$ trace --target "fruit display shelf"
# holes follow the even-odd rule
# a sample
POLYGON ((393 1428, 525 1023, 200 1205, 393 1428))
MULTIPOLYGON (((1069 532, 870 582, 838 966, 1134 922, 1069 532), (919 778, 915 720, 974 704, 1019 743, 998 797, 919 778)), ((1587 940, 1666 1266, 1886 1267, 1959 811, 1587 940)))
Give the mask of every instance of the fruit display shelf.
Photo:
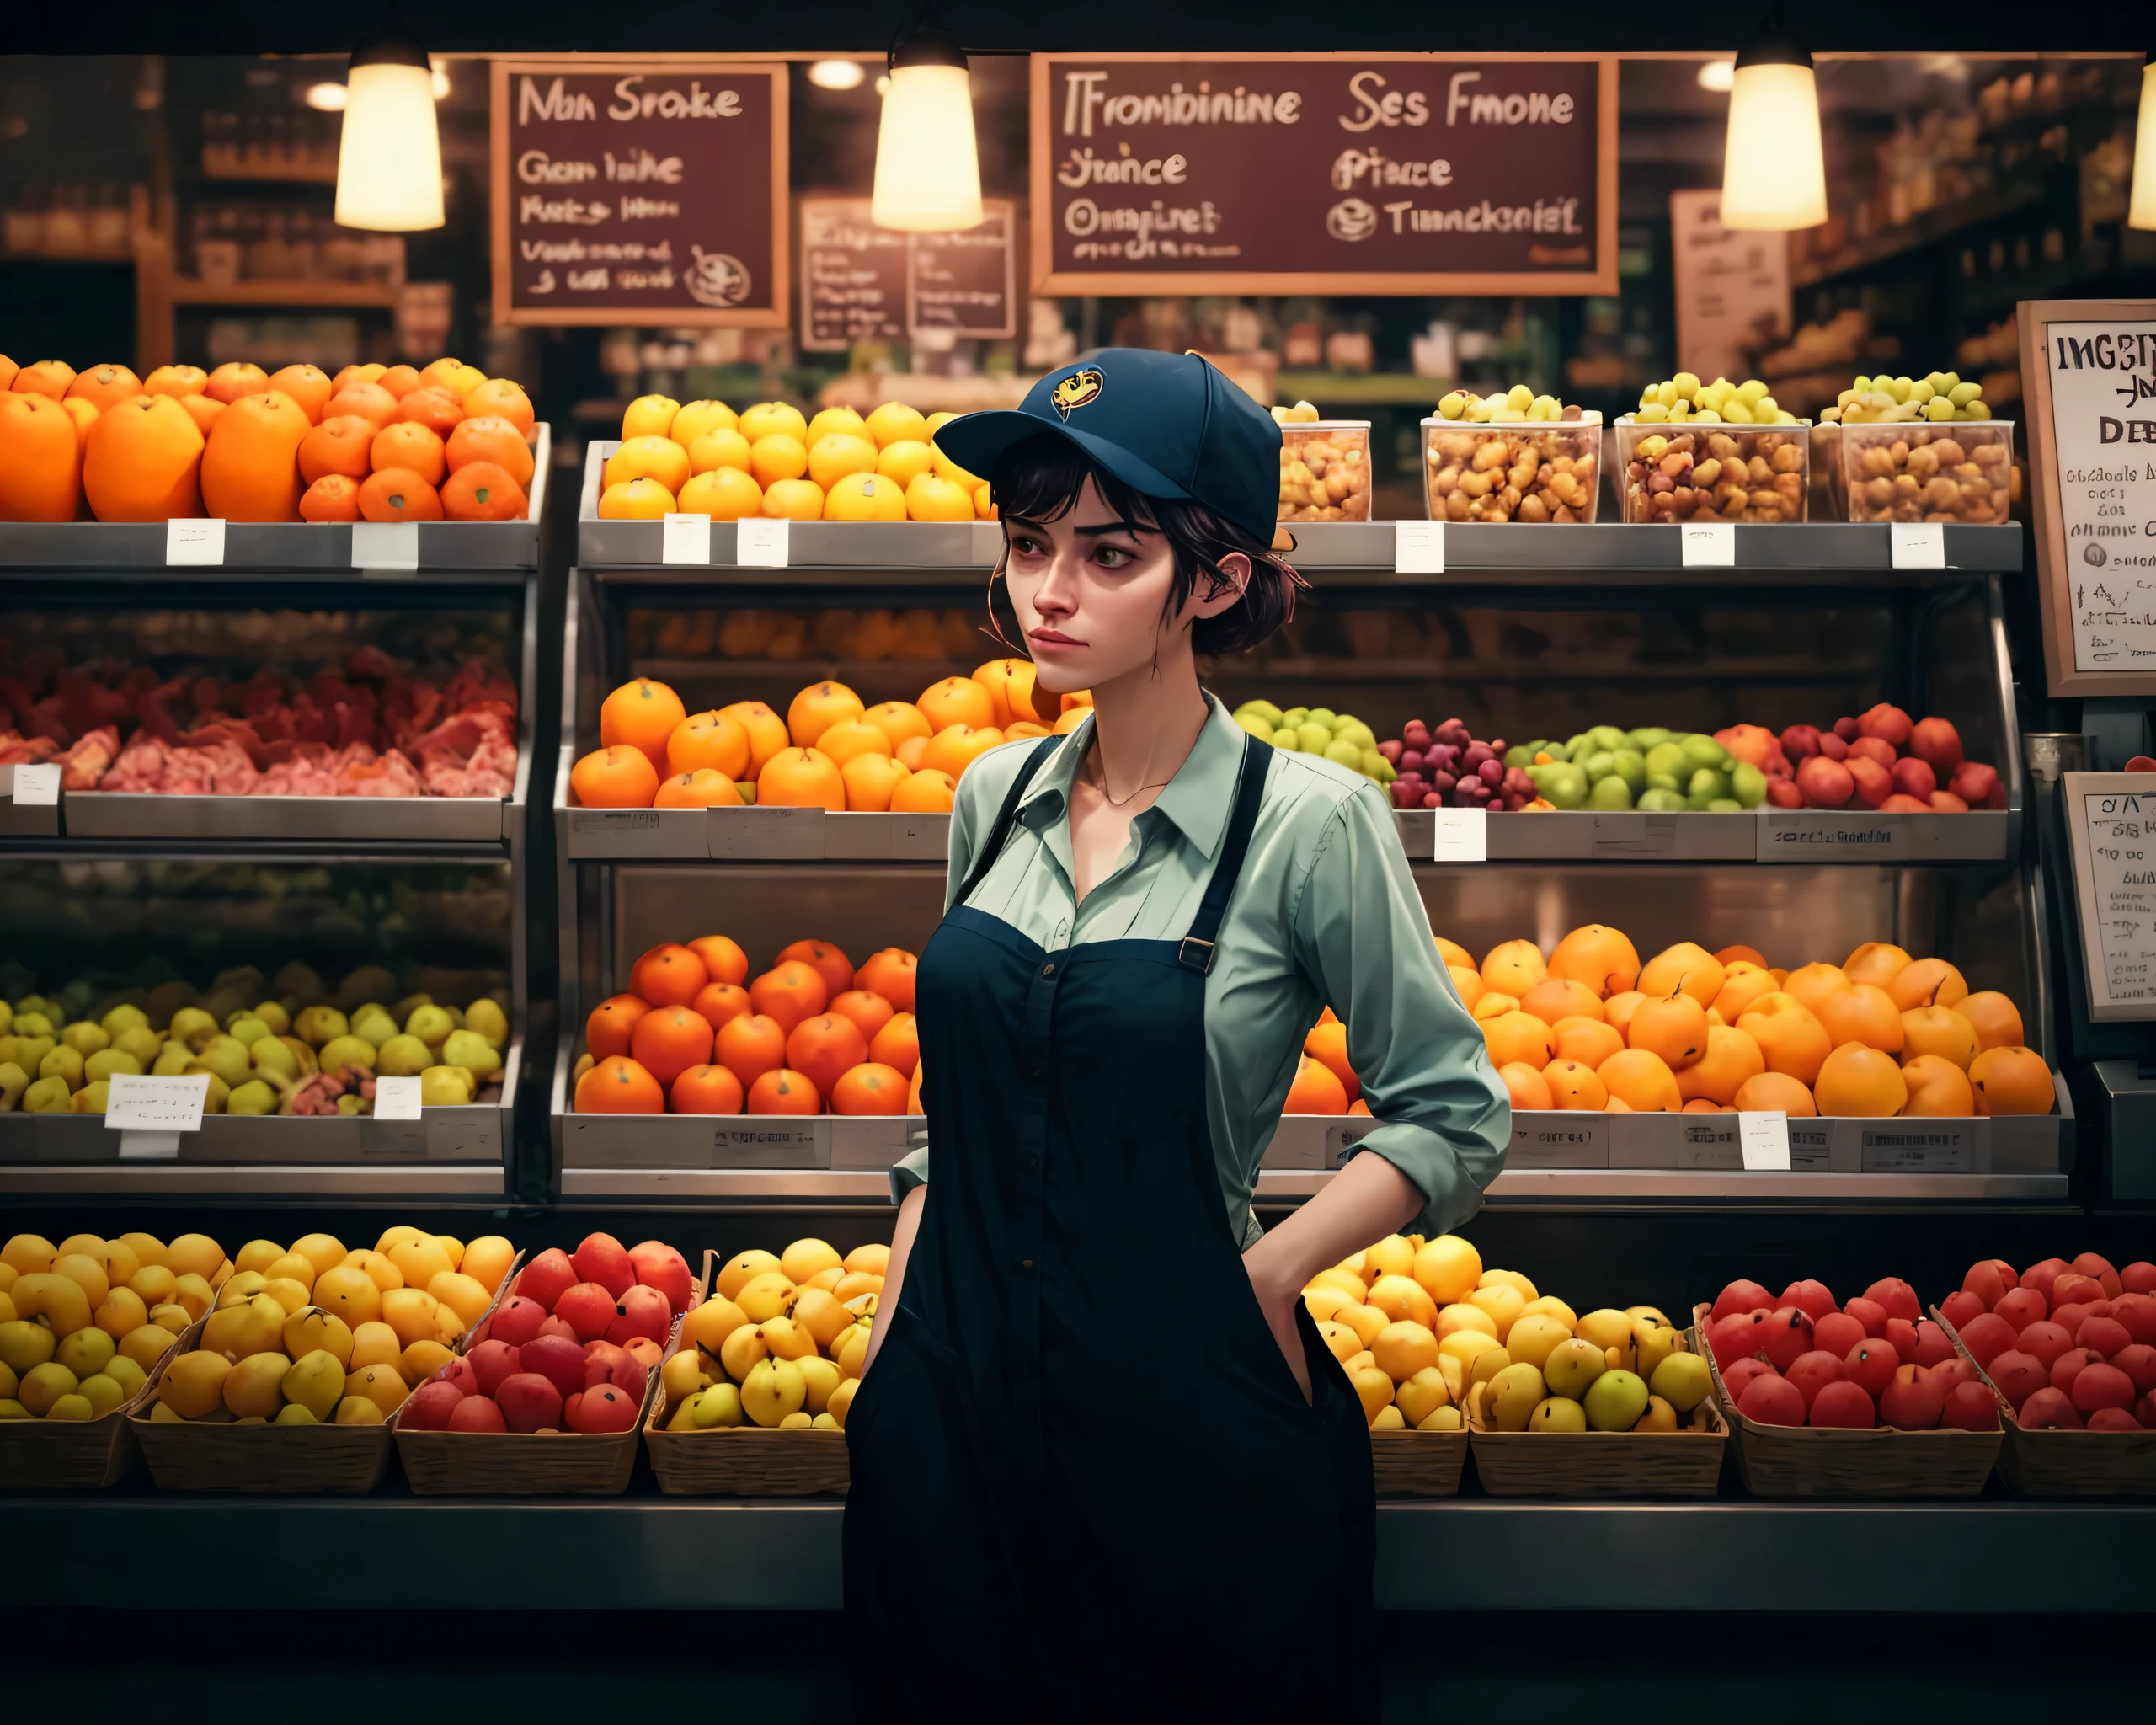
MULTIPOLYGON (((1739 814, 1566 810, 1485 815, 1480 811, 1443 811, 1483 821, 1483 860, 1492 863, 1525 861, 1668 862, 1792 864, 1854 862, 1916 864, 2004 861, 2018 853, 2020 812, 2015 808, 1949 814, 1886 813, 1870 809, 1780 809, 1764 807, 1739 814)), ((1395 814, 1410 862, 1464 865, 1456 834, 1449 829, 1439 850, 1439 810, 1400 810, 1395 814)))

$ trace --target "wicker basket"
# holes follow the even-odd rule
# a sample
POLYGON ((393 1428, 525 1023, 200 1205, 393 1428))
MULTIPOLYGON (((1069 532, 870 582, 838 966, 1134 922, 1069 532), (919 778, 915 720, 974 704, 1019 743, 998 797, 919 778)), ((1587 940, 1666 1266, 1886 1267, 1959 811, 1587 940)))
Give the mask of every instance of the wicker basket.
MULTIPOLYGON (((1757 1423, 1738 1413, 1709 1350, 1714 1398, 1731 1427, 1743 1482, 1753 1496, 1764 1498, 1840 1498, 1973 1497, 1981 1494, 2000 1450, 2002 1434, 1945 1429, 1919 1431, 1789 1427, 1757 1423)), ((1694 1313, 1703 1324, 1708 1307, 1702 1306, 1694 1313)))
POLYGON ((1371 1440, 1376 1496, 1381 1499, 1457 1496, 1470 1442, 1470 1434, 1465 1427, 1454 1431, 1373 1430, 1371 1440))
MULTIPOLYGON (((2156 1496, 2156 1431, 2136 1433, 2025 1429, 2017 1423, 2013 1407, 1979 1365, 1979 1375, 1999 1402, 2004 1439, 1998 1459, 1998 1471, 2012 1490, 2023 1496, 2049 1498, 2143 1498, 2156 1496)), ((1956 1328, 1935 1308, 1933 1313, 1960 1352, 1975 1364, 1956 1328)))
POLYGON ((140 1451, 127 1415, 154 1393, 154 1374, 133 1396, 103 1416, 89 1421, 55 1421, 40 1418, 0 1421, 0 1491, 102 1489, 116 1484, 130 1471, 140 1451))
POLYGON ((1478 1420, 1470 1422, 1470 1444, 1481 1486, 1491 1497, 1599 1501, 1710 1498, 1717 1493, 1727 1429, 1709 1398, 1693 1409, 1691 1426, 1673 1433, 1604 1432, 1570 1433, 1497 1432, 1478 1420))

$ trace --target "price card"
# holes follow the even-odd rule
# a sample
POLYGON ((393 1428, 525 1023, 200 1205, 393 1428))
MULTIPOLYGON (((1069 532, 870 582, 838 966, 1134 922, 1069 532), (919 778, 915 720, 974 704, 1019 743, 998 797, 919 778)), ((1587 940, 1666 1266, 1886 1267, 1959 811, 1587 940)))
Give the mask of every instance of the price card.
POLYGON ((1787 1118, 1785 1112, 1747 1111, 1738 1114, 1740 1146, 1742 1165, 1747 1171, 1790 1172, 1791 1167, 1787 1118))
POLYGON ((18 765, 13 771, 13 799, 18 806, 52 806, 59 801, 62 769, 56 763, 18 765))
POLYGON ((1685 522, 1679 526, 1683 567, 1733 567, 1736 543, 1734 522, 1722 521, 1685 522))
POLYGON ((420 1092, 421 1080, 416 1076, 382 1076, 376 1078, 372 1116, 377 1121, 418 1121, 422 1119, 420 1092))
POLYGON ((1441 808, 1430 812, 1436 817, 1433 860, 1441 862, 1482 862, 1486 861, 1487 812, 1483 807, 1467 808, 1441 808))
POLYGON ((166 562, 168 566, 221 565, 225 559, 225 521, 221 518, 175 519, 168 521, 166 562))
POLYGON ((1892 566, 1897 569, 1945 568, 1943 524, 1938 522, 1889 523, 1892 566))
POLYGON ((664 516, 661 563, 670 565, 707 566, 711 561, 711 517, 707 514, 686 514, 669 512, 664 516))
POLYGON ((785 568, 790 564, 790 520, 787 518, 745 517, 737 521, 737 565, 744 567, 785 568))
POLYGON ((1443 521, 1402 520, 1396 522, 1395 573, 1441 575, 1445 570, 1443 521))
POLYGON ((415 573, 419 562, 419 524, 416 521, 385 522, 359 521, 351 526, 351 567, 371 573, 398 574, 415 573))
POLYGON ((180 1134, 200 1130, 210 1076, 207 1073, 175 1076, 116 1074, 109 1081, 105 1126, 120 1132, 119 1154, 121 1160, 172 1160, 177 1157, 180 1134))

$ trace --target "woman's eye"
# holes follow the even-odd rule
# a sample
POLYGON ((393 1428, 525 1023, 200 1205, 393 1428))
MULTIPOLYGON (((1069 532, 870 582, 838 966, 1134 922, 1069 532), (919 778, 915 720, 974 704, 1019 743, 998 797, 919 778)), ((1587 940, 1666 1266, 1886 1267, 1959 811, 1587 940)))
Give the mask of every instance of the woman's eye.
POLYGON ((1112 569, 1118 569, 1134 560, 1134 553, 1126 548, 1110 544, 1102 544, 1096 547, 1095 559, 1103 568, 1112 569))
POLYGON ((1041 542, 1030 534, 1017 533, 1011 536, 1010 545, 1014 553, 1024 556, 1036 556, 1044 554, 1041 542))

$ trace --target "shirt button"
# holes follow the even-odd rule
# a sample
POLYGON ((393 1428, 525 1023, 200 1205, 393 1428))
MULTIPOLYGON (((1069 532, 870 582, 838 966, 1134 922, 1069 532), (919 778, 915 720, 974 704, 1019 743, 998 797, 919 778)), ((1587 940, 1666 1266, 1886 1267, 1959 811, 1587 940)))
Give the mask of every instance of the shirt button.
POLYGON ((1020 1268, 1030 1271, 1033 1266, 1033 1262, 1031 1258, 1020 1259, 1020 1268))
POLYGON ((1054 977, 1056 968, 1054 963, 1051 962, 1044 964, 1042 970, 1042 975, 1045 978, 1054 977))

